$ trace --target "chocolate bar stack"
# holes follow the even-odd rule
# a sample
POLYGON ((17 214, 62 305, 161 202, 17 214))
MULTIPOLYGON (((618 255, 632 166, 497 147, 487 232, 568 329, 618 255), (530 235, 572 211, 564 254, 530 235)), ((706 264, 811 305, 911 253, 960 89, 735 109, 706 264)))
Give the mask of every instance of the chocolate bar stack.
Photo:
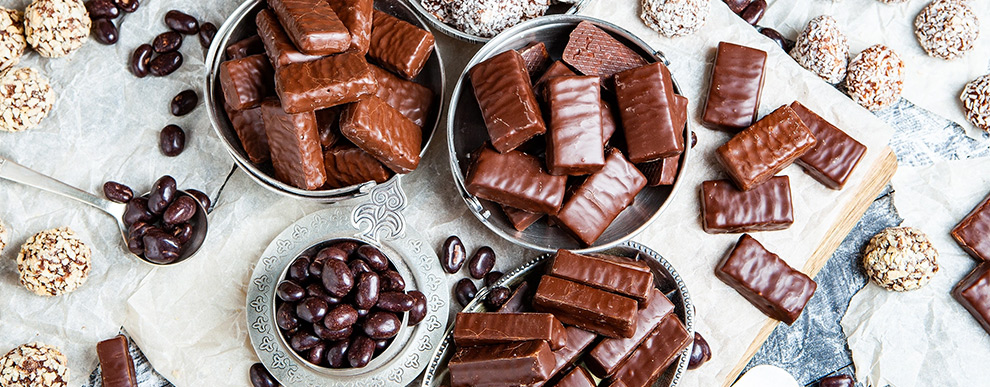
POLYGON ((529 295, 530 287, 525 281, 516 288, 510 299, 496 313, 458 313, 453 334, 457 348, 449 363, 451 386, 504 385, 529 386, 618 386, 650 387, 692 341, 674 310, 674 306, 654 284, 653 273, 644 262, 601 254, 590 256, 559 250, 549 263, 533 295, 529 295))
POLYGON ((370 181, 383 182, 396 173, 409 173, 418 166, 423 140, 422 130, 435 97, 430 89, 413 81, 435 49, 432 33, 373 8, 373 0, 269 0, 267 9, 260 10, 255 19, 258 34, 233 44, 226 49, 228 60, 220 65, 220 79, 228 117, 250 161, 260 166, 271 165, 278 180, 301 189, 320 190, 345 187, 370 181))
POLYGON ((573 31, 559 61, 552 62, 544 44, 535 42, 518 51, 505 51, 472 67, 468 74, 490 138, 490 142, 474 152, 466 176, 467 191, 476 197, 498 203, 516 229, 521 231, 547 215, 552 223, 565 230, 583 245, 591 246, 646 186, 673 185, 685 144, 684 131, 687 115, 687 99, 674 93, 670 71, 661 63, 648 63, 642 56, 590 22, 582 22, 573 31))

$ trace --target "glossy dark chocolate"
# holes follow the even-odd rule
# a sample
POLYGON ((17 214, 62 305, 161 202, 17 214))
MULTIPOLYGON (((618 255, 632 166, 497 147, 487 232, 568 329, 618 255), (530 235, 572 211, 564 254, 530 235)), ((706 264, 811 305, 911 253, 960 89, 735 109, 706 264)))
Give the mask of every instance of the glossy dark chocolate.
POLYGON ((533 84, 533 90, 545 103, 550 97, 547 95, 545 86, 549 80, 563 76, 574 76, 579 75, 572 70, 562 61, 556 61, 551 64, 533 84))
POLYGON ((638 193, 645 187, 647 182, 643 174, 616 149, 612 149, 607 156, 605 165, 602 169, 588 177, 568 198, 558 213, 554 214, 556 221, 585 245, 592 245, 618 215, 632 203, 638 193))
POLYGON ((267 135, 265 131, 265 126, 260 106, 244 110, 235 110, 225 103, 225 109, 232 126, 240 141, 241 145, 251 162, 256 164, 260 164, 270 160, 270 152, 267 135))
POLYGON ((275 15, 271 10, 266 9, 259 11, 255 19, 258 33, 264 45, 265 51, 272 64, 276 67, 281 67, 289 64, 306 62, 318 59, 321 56, 308 55, 303 53, 297 49, 282 27, 275 15))
POLYGON ((326 0, 350 33, 350 42, 349 49, 364 54, 368 52, 370 45, 373 16, 373 0, 326 0))
POLYGON ((316 123, 316 118, 313 112, 290 114, 285 112, 277 99, 271 98, 262 103, 261 109, 270 148, 272 162, 278 180, 302 189, 315 190, 323 186, 326 180, 326 171, 316 123))
POLYGON ((553 352, 555 359, 555 365, 551 373, 551 379, 560 372, 575 364, 584 351, 599 337, 594 333, 572 326, 565 327, 567 341, 566 345, 562 348, 553 352))
POLYGON ((360 54, 349 52, 308 62, 291 64, 279 68, 276 73, 276 90, 286 111, 290 113, 298 113, 317 110, 356 101, 363 96, 374 94, 377 90, 378 85, 368 64, 360 54))
POLYGON ((602 105, 600 97, 600 81, 598 77, 588 76, 576 76, 572 77, 557 77, 547 82, 547 88, 551 118, 547 139, 546 161, 550 173, 554 175, 584 175, 596 172, 604 166, 605 161, 604 156, 602 120, 602 105))
POLYGON ((113 338, 99 342, 96 347, 101 370, 101 375, 102 385, 108 387, 138 387, 134 362, 132 357, 129 351, 127 338, 121 334, 113 338))
POLYGON ((678 317, 674 314, 668 314, 616 370, 610 379, 621 381, 625 387, 650 387, 674 361, 680 353, 684 349, 691 343, 691 337, 678 317))
POLYGON ((681 143, 681 147, 684 147, 684 137, 682 134, 686 128, 688 109, 688 99, 685 97, 674 93, 673 99, 673 103, 671 106, 671 112, 673 123, 675 130, 678 134, 677 138, 681 143))
POLYGON ((634 335, 636 328, 636 316, 638 309, 636 300, 560 278, 544 275, 541 280, 533 300, 533 305, 536 310, 555 314, 561 322, 613 338, 628 338, 634 335))
POLYGON ((376 158, 396 173, 409 173, 419 165, 422 142, 422 129, 380 98, 373 96, 368 96, 346 107, 340 116, 340 132, 350 141, 376 158))
POLYGON ((530 79, 521 56, 515 50, 508 50, 476 65, 470 69, 469 74, 475 95, 482 113, 493 147, 500 152, 509 152, 533 137, 546 132, 546 127, 530 83, 530 79))
POLYGON ((817 288, 817 284, 806 275, 792 268, 777 255, 765 249, 761 244, 748 234, 742 234, 735 247, 716 265, 715 276, 734 289, 767 316, 791 324, 798 318, 817 288))
POLYGON ((273 79, 274 70, 265 55, 253 55, 244 58, 226 61, 221 63, 219 77, 225 100, 234 110, 242 110, 258 106, 265 98, 275 91, 273 79))
POLYGON ((344 52, 350 45, 350 34, 347 29, 330 6, 325 0, 267 0, 268 4, 277 16, 283 28, 297 48, 305 54, 322 56, 344 52))
POLYGON ((586 370, 580 367, 576 367, 560 379, 560 381, 555 385, 558 387, 596 387, 596 385, 586 370))
POLYGON ((740 191, 731 181, 725 180, 704 181, 702 185, 702 197, 701 204, 703 228, 707 233, 734 233, 781 230, 789 227, 794 221, 790 184, 788 176, 777 176, 749 191, 740 191))
POLYGON ((265 48, 259 35, 252 35, 228 46, 226 49, 227 60, 231 60, 238 59, 257 54, 261 54, 265 53, 265 48))
POLYGON ((716 149, 716 158, 739 188, 747 191, 765 182, 791 164, 813 147, 816 143, 815 137, 791 108, 785 105, 736 135, 726 143, 716 149))
POLYGON ((534 42, 519 50, 518 51, 524 60, 525 66, 531 78, 534 78, 541 74, 550 66, 551 62, 546 46, 543 42, 534 42))
POLYGON ((408 79, 414 78, 421 72, 434 49, 434 36, 428 31, 375 9, 373 17, 373 26, 371 30, 369 56, 382 66, 408 79))
POLYGON ((961 304, 962 304, 987 332, 990 333, 990 263, 984 262, 975 269, 958 283, 952 291, 952 296, 961 304))
POLYGON ((951 235, 961 247, 965 250, 973 257, 982 261, 990 261, 990 195, 975 208, 951 231, 951 235))
POLYGON ((680 163, 681 155, 673 156, 645 163, 637 164, 637 168, 642 172, 647 179, 649 186, 673 185, 675 183, 680 163))
POLYGON ((564 199, 566 176, 554 176, 547 173, 539 159, 518 151, 511 151, 507 153, 499 153, 487 145, 473 154, 474 160, 469 169, 465 181, 468 192, 480 198, 535 213, 557 214, 564 199))
POLYGON ((615 88, 622 125, 630 161, 634 163, 643 163, 680 154, 684 149, 683 126, 676 128, 674 114, 676 110, 671 76, 669 70, 661 62, 625 71, 615 75, 615 88))
POLYGON ((503 211, 510 222, 517 231, 523 231, 545 215, 502 205, 503 211))
POLYGON ((332 107, 334 108, 323 109, 315 111, 320 139, 321 146, 326 150, 332 147, 342 140, 342 136, 339 129, 339 118, 342 111, 341 107, 332 107))
POLYGON ((663 318, 673 312, 674 306, 660 291, 655 288, 651 290, 654 294, 641 310, 637 311, 636 331, 631 338, 606 338, 594 346, 585 357, 585 364, 592 373, 600 378, 604 378, 613 374, 618 368, 632 353, 647 336, 651 334, 663 318))
POLYGON ((826 186, 833 189, 842 189, 848 179, 866 152, 867 148, 847 134, 801 104, 795 100, 790 106, 815 137, 817 143, 795 162, 804 168, 807 173, 826 186))
POLYGON ((526 386, 546 381, 554 364, 554 357, 547 342, 539 340, 534 341, 477 347, 461 347, 456 350, 448 364, 452 387, 489 386, 526 386))
POLYGON ((383 100, 411 120, 418 126, 423 127, 426 123, 434 97, 433 91, 425 86, 400 78, 390 72, 373 65, 369 65, 372 73, 378 84, 378 89, 375 95, 383 100))
POLYGON ((613 109, 613 105, 602 98, 601 103, 602 129, 603 144, 607 144, 617 130, 618 123, 613 109))
POLYGON ((636 299, 638 301, 645 301, 654 288, 653 274, 648 265, 641 261, 634 261, 627 258, 604 255, 597 255, 593 256, 577 254, 561 249, 553 257, 547 268, 547 274, 581 283, 590 286, 636 299))
POLYGON ((324 154, 324 160, 327 176, 326 188, 340 188, 371 181, 382 183, 392 176, 392 172, 376 159, 362 149, 351 146, 338 146, 327 150, 324 154))
POLYGON ((719 42, 710 79, 710 84, 702 118, 703 124, 714 129, 737 132, 751 125, 756 121, 765 77, 766 52, 760 50, 725 42, 719 42))
POLYGON ((613 75, 626 70, 646 65, 647 61, 640 55, 633 50, 617 40, 608 33, 587 21, 582 21, 571 33, 563 54, 563 60, 585 75, 599 76, 603 79, 603 84, 607 85, 606 80, 613 75))
POLYGON ((531 298, 530 292, 530 287, 529 283, 524 281, 518 285, 509 298, 497 311, 499 313, 516 313, 524 311, 528 306, 528 302, 531 298))
POLYGON ((462 312, 457 314, 453 332, 454 343, 460 346, 476 346, 536 340, 542 340, 549 343, 551 350, 558 350, 564 347, 567 343, 566 333, 562 324, 552 314, 546 313, 466 313, 462 312))

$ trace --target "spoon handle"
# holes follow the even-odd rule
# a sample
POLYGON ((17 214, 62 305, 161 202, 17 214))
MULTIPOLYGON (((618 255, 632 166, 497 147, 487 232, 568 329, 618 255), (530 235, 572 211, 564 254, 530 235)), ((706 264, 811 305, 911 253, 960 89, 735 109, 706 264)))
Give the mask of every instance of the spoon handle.
POLYGON ((74 199, 97 208, 115 216, 122 212, 123 205, 101 198, 18 164, 0 156, 0 179, 4 179, 19 183, 74 199))

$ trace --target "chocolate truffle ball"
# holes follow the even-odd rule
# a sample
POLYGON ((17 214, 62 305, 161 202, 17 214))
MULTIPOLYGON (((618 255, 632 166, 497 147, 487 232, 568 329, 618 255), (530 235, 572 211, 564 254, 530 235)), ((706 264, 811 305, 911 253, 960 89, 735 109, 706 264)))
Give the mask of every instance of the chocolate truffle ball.
POLYGON ((12 68, 0 73, 0 131, 16 132, 26 130, 38 126, 51 110, 55 100, 55 94, 48 81, 41 73, 32 68, 12 68))
POLYGON ((990 75, 984 75, 967 84, 959 97, 962 102, 966 113, 967 119, 978 128, 986 131, 990 131, 990 75))
POLYGON ((930 56, 950 60, 961 56, 973 49, 975 40, 979 37, 979 21, 973 11, 962 0, 934 0, 920 12, 915 20, 915 32, 920 44, 930 56))
POLYGON ((41 56, 52 58, 63 57, 73 52, 83 45, 88 38, 91 26, 91 21, 83 2, 79 0, 36 0, 26 8, 24 15, 24 24, 27 43, 31 45, 41 56))
POLYGON ((706 22, 711 6, 711 0, 643 0, 641 18, 645 24, 665 37, 672 37, 688 35, 700 29, 706 22))
POLYGON ((56 296, 72 292, 86 282, 91 266, 91 250, 69 227, 61 227, 40 232, 31 237, 22 245, 16 260, 19 273, 20 282, 29 290, 40 296, 56 296))
POLYGON ((864 266, 869 277, 876 283, 887 290, 898 291, 907 291, 921 288, 929 283, 933 275, 938 271, 939 267, 937 263, 938 253, 925 233, 917 229, 909 227, 892 227, 884 230, 873 237, 866 248, 864 256, 864 266))
POLYGON ((466 33, 483 37, 492 37, 504 30, 524 21, 544 15, 549 7, 549 0, 454 0, 446 2, 446 9, 439 13, 445 13, 447 23, 466 33))
POLYGON ((68 385, 69 371, 66 357, 55 347, 36 342, 22 345, 10 351, 0 359, 0 386, 9 387, 33 387, 37 386, 56 387, 63 387, 68 385))
POLYGON ((5 70, 17 64, 26 47, 26 40, 24 35, 23 22, 23 17, 21 13, 17 11, 0 7, 0 71, 5 70))
POLYGON ((904 72, 904 63, 894 51, 883 45, 879 44, 870 47, 859 54, 850 64, 847 75, 847 90, 852 99, 870 111, 878 111, 890 106, 899 100, 903 90, 904 72))
POLYGON ((837 21, 830 16, 824 15, 812 19, 797 39, 794 47, 789 54, 803 67, 814 73, 829 83, 836 84, 840 82, 845 78, 849 57, 849 46, 846 36, 840 31, 837 21))

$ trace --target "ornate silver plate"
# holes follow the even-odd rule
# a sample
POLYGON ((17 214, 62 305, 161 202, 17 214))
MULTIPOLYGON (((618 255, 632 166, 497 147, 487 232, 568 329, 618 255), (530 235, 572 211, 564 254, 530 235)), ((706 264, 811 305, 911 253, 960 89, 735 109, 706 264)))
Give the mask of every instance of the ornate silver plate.
POLYGON ((407 228, 402 211, 408 202, 400 186, 400 177, 374 187, 363 202, 352 205, 339 205, 307 215, 289 226, 271 242, 254 268, 248 287, 246 313, 250 340, 261 362, 283 386, 333 386, 337 387, 380 386, 404 386, 412 382, 428 364, 429 358, 443 340, 448 319, 450 303, 443 272, 433 248, 415 229, 407 228), (331 369, 312 365, 291 350, 275 323, 275 288, 286 272, 289 264, 302 252, 323 242, 336 239, 353 239, 376 246, 384 253, 407 282, 407 290, 420 290, 427 298, 427 315, 421 323, 413 327, 404 326, 386 350, 374 358, 367 366, 356 369, 331 369))

